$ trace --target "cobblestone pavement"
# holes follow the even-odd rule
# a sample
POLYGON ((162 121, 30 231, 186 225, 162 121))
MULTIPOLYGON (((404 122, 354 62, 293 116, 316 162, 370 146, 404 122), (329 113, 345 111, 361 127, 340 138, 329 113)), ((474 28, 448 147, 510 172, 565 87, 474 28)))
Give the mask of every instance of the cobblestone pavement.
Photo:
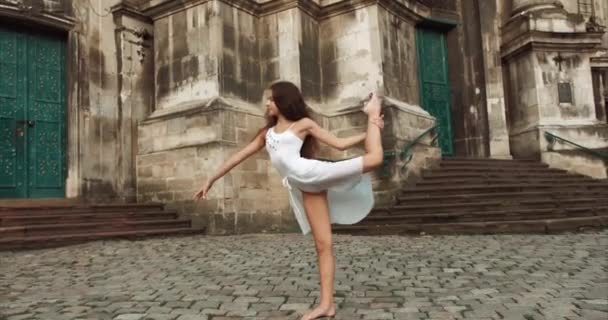
MULTIPOLYGON (((296 234, 275 234, 216 237, 200 236, 149 239, 138 241, 104 241, 52 249, 0 253, 0 319, 107 319, 126 320, 147 319, 210 320, 233 319, 296 319, 318 299, 318 278, 312 238, 296 234)), ((448 236, 399 237, 395 236, 367 237, 335 236, 337 261, 336 298, 338 309, 337 319, 569 319, 608 320, 608 230, 596 233, 552 235, 448 236)))

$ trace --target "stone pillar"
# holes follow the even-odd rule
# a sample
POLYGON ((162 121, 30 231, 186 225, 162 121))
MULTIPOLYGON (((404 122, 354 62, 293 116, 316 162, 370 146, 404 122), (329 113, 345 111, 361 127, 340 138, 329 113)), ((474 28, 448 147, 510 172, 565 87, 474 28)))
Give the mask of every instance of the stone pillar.
POLYGON ((137 147, 136 143, 137 131, 137 123, 145 119, 152 111, 154 95, 153 31, 152 20, 138 13, 135 7, 125 3, 112 7, 115 25, 115 35, 117 62, 117 89, 116 104, 118 121, 116 138, 120 140, 117 144, 117 153, 115 173, 117 197, 126 202, 132 202, 136 200, 136 161, 137 147))
POLYGON ((502 66, 500 59, 500 51, 501 39, 495 35, 500 34, 501 23, 500 0, 479 0, 479 18, 482 29, 482 46, 484 61, 484 70, 486 101, 488 128, 489 154, 490 158, 511 158, 509 143, 504 94, 502 66))
POLYGON ((604 33, 600 28, 589 28, 589 24, 573 12, 568 12, 560 2, 546 1, 520 1, 514 0, 513 5, 512 16, 502 29, 502 61, 507 73, 509 104, 509 129, 511 150, 514 157, 538 158, 552 166, 598 177, 605 177, 606 171, 601 161, 588 161, 578 148, 569 144, 558 143, 551 145, 544 134, 548 132, 592 149, 608 147, 608 126, 600 122, 596 113, 592 82, 592 70, 594 58, 601 52, 602 37, 604 33))

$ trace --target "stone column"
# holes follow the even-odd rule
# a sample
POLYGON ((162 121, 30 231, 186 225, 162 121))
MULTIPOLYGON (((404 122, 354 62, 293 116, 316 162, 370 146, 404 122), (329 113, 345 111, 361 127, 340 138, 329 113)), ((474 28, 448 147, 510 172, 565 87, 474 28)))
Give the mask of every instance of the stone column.
POLYGON ((500 5, 499 0, 479 0, 479 20, 482 28, 482 46, 484 61, 484 70, 486 98, 486 104, 488 119, 488 128, 489 156, 492 158, 511 158, 507 125, 503 83, 503 75, 502 66, 500 58, 500 52, 501 38, 494 35, 500 34, 501 20, 500 5))
POLYGON ((511 151, 514 157, 538 158, 551 166, 601 178, 606 176, 605 164, 598 160, 592 160, 575 147, 568 144, 550 142, 545 136, 547 132, 593 149, 607 148, 608 128, 598 120, 593 93, 592 78, 593 57, 597 57, 601 51, 602 31, 590 29, 585 19, 576 19, 575 12, 568 12, 559 1, 534 1, 514 0, 511 19, 502 28, 502 61, 507 70, 510 123, 509 129, 511 151))
POLYGON ((534 11, 544 9, 554 8, 558 8, 563 7, 563 5, 560 0, 512 0, 512 15, 515 15, 525 11, 534 11))
POLYGON ((117 66, 117 88, 119 93, 116 97, 117 118, 117 138, 120 142, 116 145, 117 151, 115 173, 117 197, 125 202, 132 202, 136 200, 136 158, 137 146, 134 138, 137 134, 137 123, 145 119, 152 111, 152 105, 154 98, 153 24, 150 19, 138 13, 135 7, 125 3, 112 7, 115 26, 115 35, 117 66))

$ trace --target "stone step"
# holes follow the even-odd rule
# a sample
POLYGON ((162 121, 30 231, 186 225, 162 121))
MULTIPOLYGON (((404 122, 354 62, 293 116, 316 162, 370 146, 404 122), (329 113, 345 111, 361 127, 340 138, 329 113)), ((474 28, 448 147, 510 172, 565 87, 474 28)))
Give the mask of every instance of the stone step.
POLYGON ((163 210, 164 204, 149 203, 147 204, 85 204, 63 205, 40 207, 36 206, 22 207, 12 207, 8 206, 0 207, 0 217, 6 216, 23 215, 63 215, 89 213, 93 212, 97 213, 106 212, 154 212, 163 210))
POLYGON ((62 223, 43 225, 35 225, 4 227, 0 227, 0 238, 11 237, 24 237, 63 234, 91 232, 89 233, 99 232, 126 231, 163 229, 182 228, 190 228, 190 220, 166 219, 164 220, 134 221, 124 220, 115 220, 100 222, 78 223, 62 223))
POLYGON ((18 226, 25 225, 37 225, 52 224, 75 223, 98 222, 116 220, 150 220, 173 219, 177 218, 177 212, 159 211, 153 211, 149 212, 92 212, 65 214, 51 214, 29 215, 24 215, 0 216, 0 227, 18 226))
POLYGON ((415 223, 432 223, 455 222, 503 221, 516 220, 525 220, 548 219, 567 218, 581 216, 608 216, 608 203, 599 206, 572 206, 561 208, 522 209, 512 210, 484 210, 480 211, 472 209, 470 211, 454 212, 446 212, 415 214, 417 213, 400 214, 393 212, 389 214, 379 215, 369 215, 360 225, 381 225, 392 224, 415 223))
POLYGON ((477 168, 481 170, 485 170, 487 168, 532 168, 530 169, 539 168, 550 168, 547 164, 539 162, 529 162, 507 161, 486 161, 464 160, 452 160, 444 161, 442 160, 439 164, 439 168, 458 167, 472 167, 477 168))
POLYGON ((522 173, 503 171, 496 171, 492 172, 477 170, 478 171, 455 172, 445 172, 445 173, 434 171, 423 170, 423 174, 422 176, 424 180, 449 179, 450 178, 476 178, 480 177, 489 178, 527 178, 534 179, 532 178, 551 179, 558 179, 574 177, 582 177, 587 178, 586 176, 573 174, 566 172, 545 172, 541 171, 536 173, 522 173))
POLYGON ((414 214, 437 213, 443 212, 448 213, 470 212, 484 210, 529 209, 545 209, 564 208, 577 205, 588 206, 599 206, 608 205, 608 198, 585 198, 563 199, 514 199, 506 199, 502 201, 489 201, 465 203, 433 203, 409 205, 398 205, 389 207, 375 208, 369 215, 403 215, 414 214))
POLYGON ((539 161, 535 159, 505 159, 483 158, 465 157, 451 156, 441 158, 441 162, 450 162, 454 161, 457 162, 462 161, 482 163, 503 163, 507 164, 516 163, 539 163, 539 161))
POLYGON ((467 193, 510 192, 548 191, 558 191, 563 192, 580 190, 599 191, 608 189, 608 182, 603 181, 598 183, 547 183, 513 184, 486 184, 451 186, 435 186, 409 187, 401 192, 404 194, 411 195, 430 194, 437 196, 442 195, 464 194, 467 193))
POLYGON ((165 206, 161 203, 154 202, 138 203, 110 202, 112 203, 93 203, 85 202, 80 200, 64 199, 58 198, 60 199, 10 199, 0 200, 0 209, 8 208, 12 208, 16 210, 21 209, 40 209, 63 208, 99 208, 136 207, 147 207, 152 206, 161 207, 165 206))
POLYGON ((604 228, 608 226, 608 216, 590 216, 585 217, 527 220, 497 221, 463 222, 455 223, 397 224, 374 226, 360 224, 348 226, 337 225, 332 228, 336 233, 358 235, 387 235, 410 234, 485 234, 508 233, 549 233, 569 231, 578 231, 582 229, 589 229, 604 228))
POLYGON ((34 249, 59 246, 63 245, 80 243, 88 241, 120 238, 125 239, 134 239, 155 236, 171 236, 184 235, 203 234, 206 230, 201 230, 189 228, 169 228, 167 229, 141 230, 119 231, 89 232, 85 232, 63 235, 51 235, 31 237, 8 237, 0 239, 0 250, 30 249, 34 249))
POLYGON ((426 170, 422 171, 423 175, 432 173, 435 174, 458 173, 478 173, 482 172, 484 173, 523 174, 564 174, 569 172, 559 169, 550 168, 520 167, 513 168, 509 167, 500 167, 502 166, 493 167, 481 168, 473 166, 451 166, 449 167, 441 167, 436 169, 426 170))
POLYGON ((436 169, 423 170, 420 180, 413 185, 404 186, 394 206, 374 209, 364 220, 353 226, 336 226, 337 232, 358 233, 364 234, 385 233, 391 234, 424 232, 433 233, 547 232, 561 230, 575 230, 581 226, 606 226, 608 211, 608 180, 599 180, 553 168, 534 160, 509 160, 454 158, 444 158, 436 169))
POLYGON ((24 207, 33 207, 41 206, 45 207, 62 206, 66 206, 82 204, 87 203, 83 200, 78 198, 37 198, 33 199, 30 198, 26 199, 0 199, 0 208, 5 207, 13 207, 17 208, 24 207))
POLYGON ((434 195, 430 193, 415 195, 409 195, 405 194, 397 198, 397 205, 411 205, 433 203, 465 203, 491 201, 495 200, 498 201, 513 199, 514 198, 522 200, 536 200, 559 199, 574 199, 582 197, 587 197, 604 199, 608 199, 608 190, 597 190, 593 191, 585 190, 576 190, 574 191, 547 191, 525 192, 499 192, 477 193, 442 195, 434 195))
POLYGON ((478 176, 480 177, 456 178, 433 179, 429 180, 425 179, 416 183, 415 186, 426 186, 449 185, 478 184, 515 184, 519 183, 524 184, 546 184, 558 182, 561 183, 602 183, 601 180, 583 177, 563 177, 558 179, 544 178, 514 177, 502 177, 498 178, 492 177, 486 177, 478 176))

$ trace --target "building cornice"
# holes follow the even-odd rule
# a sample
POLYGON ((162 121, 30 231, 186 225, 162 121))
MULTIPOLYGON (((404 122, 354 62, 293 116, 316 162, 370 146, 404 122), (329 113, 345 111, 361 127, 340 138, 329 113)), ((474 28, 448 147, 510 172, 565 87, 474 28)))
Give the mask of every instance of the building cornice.
POLYGON ((550 20, 524 15, 511 19, 504 27, 502 35, 501 56, 503 60, 508 60, 530 50, 548 50, 558 52, 594 52, 601 48, 604 31, 590 31, 586 29, 584 24, 576 25, 564 22, 562 28, 551 30, 551 26, 555 24, 555 19, 550 20))
POLYGON ((141 21, 152 23, 152 19, 149 17, 143 14, 139 11, 137 7, 132 4, 122 2, 118 4, 111 7, 111 11, 114 16, 127 16, 135 19, 141 21))
POLYGON ((24 20, 62 30, 68 31, 74 28, 75 22, 74 18, 65 14, 62 12, 48 12, 33 6, 29 6, 22 4, 12 4, 14 3, 0 1, 0 17, 12 18, 20 20, 24 20))
POLYGON ((372 5, 380 5, 388 11, 411 20, 420 21, 427 17, 431 17, 431 8, 420 2, 411 0, 407 1, 383 0, 344 0, 325 5, 309 0, 273 0, 262 3, 254 0, 167 0, 151 6, 147 4, 139 8, 142 14, 156 20, 176 13, 180 11, 209 2, 218 1, 230 6, 237 8, 254 16, 261 17, 296 8, 298 8, 312 17, 317 20, 321 20, 372 5))

